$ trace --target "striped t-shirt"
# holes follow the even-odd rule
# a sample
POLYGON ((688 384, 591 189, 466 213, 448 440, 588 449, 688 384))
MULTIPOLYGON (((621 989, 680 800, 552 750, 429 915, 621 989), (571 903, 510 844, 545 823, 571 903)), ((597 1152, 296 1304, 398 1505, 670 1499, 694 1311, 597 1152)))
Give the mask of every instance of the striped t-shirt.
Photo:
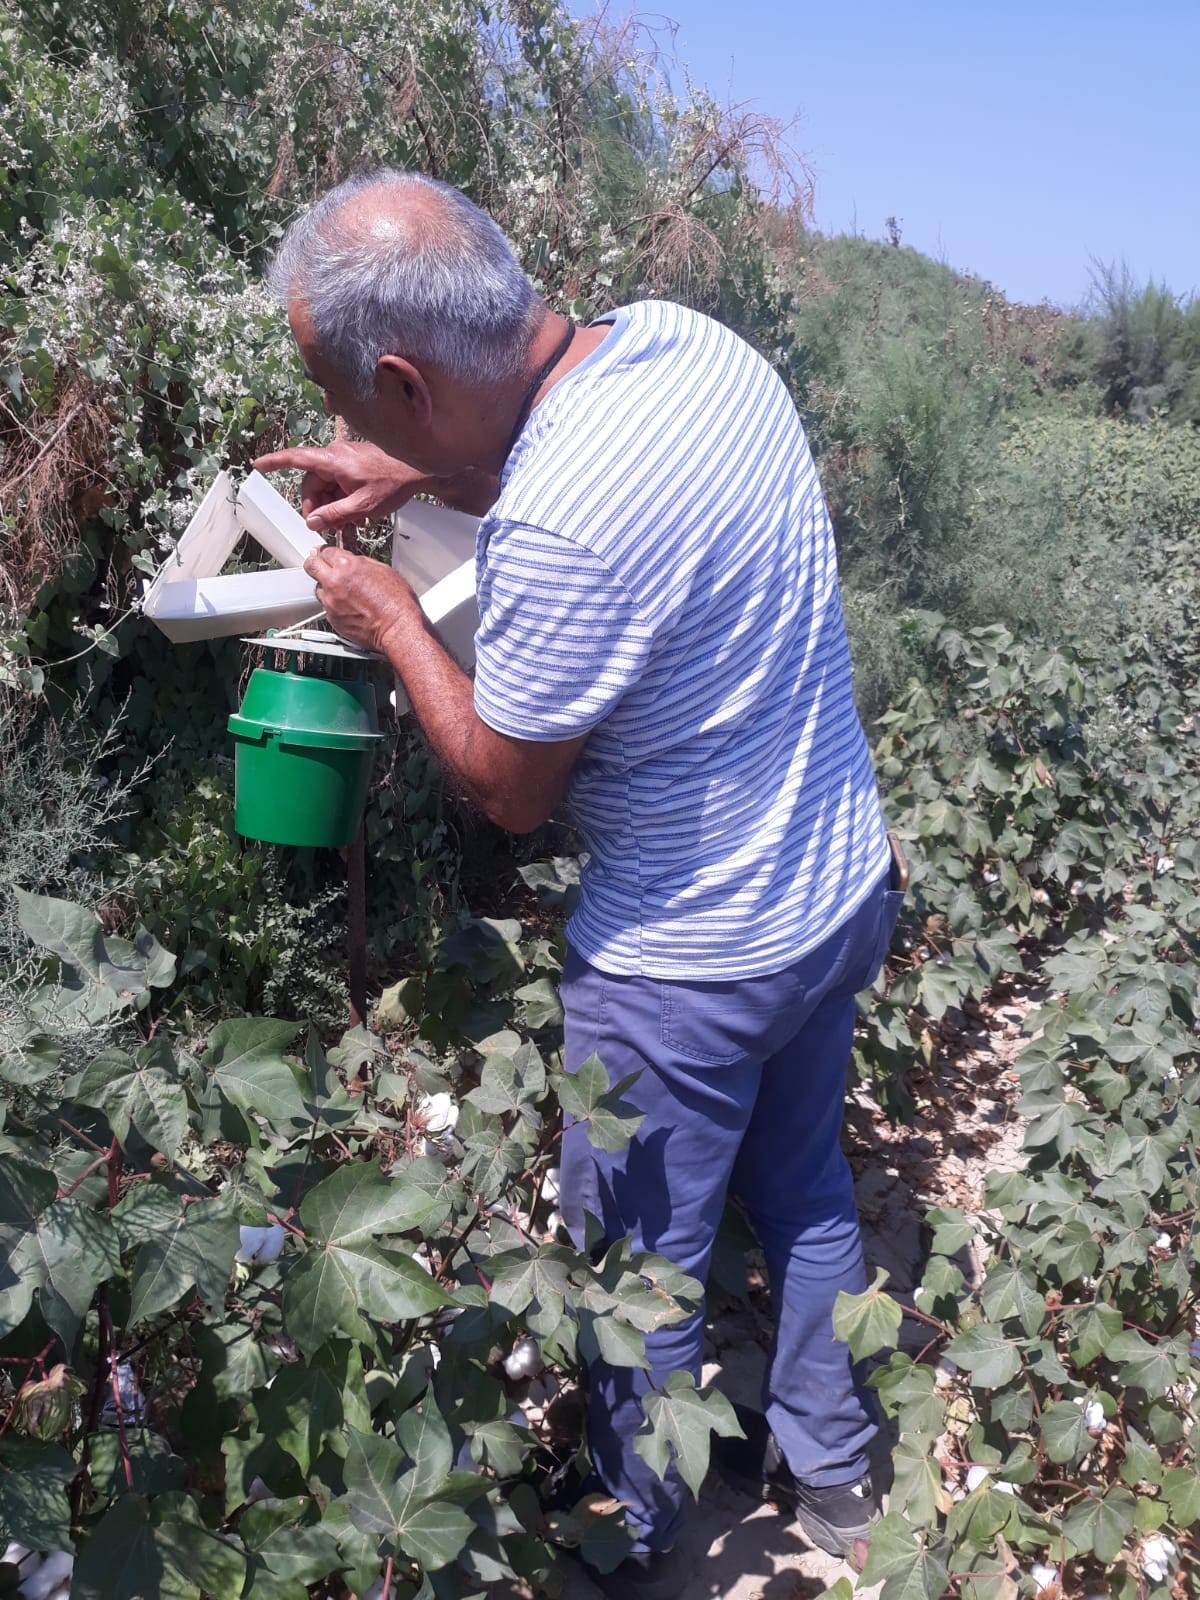
POLYGON ((569 799, 589 855, 567 937, 581 956, 609 973, 716 980, 777 972, 813 949, 858 907, 887 867, 886 837, 868 747, 855 709, 831 526, 802 425, 786 388, 765 360, 719 323, 676 305, 649 301, 618 310, 601 345, 553 387, 525 426, 504 470, 499 498, 479 529, 475 708, 490 727, 521 740, 558 741, 591 732, 570 776, 569 799))

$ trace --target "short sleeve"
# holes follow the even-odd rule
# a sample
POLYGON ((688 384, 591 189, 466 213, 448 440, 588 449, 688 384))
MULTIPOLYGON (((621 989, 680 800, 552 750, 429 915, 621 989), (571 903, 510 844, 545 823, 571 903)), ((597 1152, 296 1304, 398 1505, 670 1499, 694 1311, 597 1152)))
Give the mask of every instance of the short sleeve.
POLYGON ((592 551, 562 536, 526 525, 500 522, 490 531, 478 583, 480 623, 475 642, 474 706, 481 719, 498 732, 530 741, 549 742, 577 737, 602 723, 644 673, 653 641, 653 634, 625 583, 592 551))

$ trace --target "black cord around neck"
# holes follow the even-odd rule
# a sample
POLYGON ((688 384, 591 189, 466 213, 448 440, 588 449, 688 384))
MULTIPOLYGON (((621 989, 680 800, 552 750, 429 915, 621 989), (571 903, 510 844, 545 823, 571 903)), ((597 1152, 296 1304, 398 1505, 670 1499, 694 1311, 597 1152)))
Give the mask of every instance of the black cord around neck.
POLYGON ((505 450, 505 463, 511 454, 532 410, 535 397, 550 374, 566 354, 576 333, 575 325, 569 322, 567 330, 545 363, 540 367, 524 394, 516 422, 505 450))

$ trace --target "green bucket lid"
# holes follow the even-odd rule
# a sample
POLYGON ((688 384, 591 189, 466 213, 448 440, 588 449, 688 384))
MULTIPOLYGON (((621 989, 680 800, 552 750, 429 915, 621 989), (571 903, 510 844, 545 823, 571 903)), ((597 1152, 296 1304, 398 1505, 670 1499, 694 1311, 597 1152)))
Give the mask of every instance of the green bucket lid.
POLYGON ((293 745, 352 750, 368 748, 382 739, 376 715, 374 690, 365 682, 309 676, 300 673, 258 668, 250 676, 239 712, 229 716, 229 731, 255 740, 270 733, 293 745))

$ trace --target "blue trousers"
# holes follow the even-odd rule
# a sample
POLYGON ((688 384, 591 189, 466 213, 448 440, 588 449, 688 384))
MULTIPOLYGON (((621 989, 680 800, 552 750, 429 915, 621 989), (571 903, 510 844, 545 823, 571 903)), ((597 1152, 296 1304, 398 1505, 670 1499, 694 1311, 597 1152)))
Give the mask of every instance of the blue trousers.
MULTIPOLYGON (((614 1082, 634 1070, 642 1074, 625 1096, 646 1118, 627 1150, 612 1156, 590 1146, 585 1126, 568 1127, 563 1139, 561 1186, 563 1218, 577 1245, 582 1247, 585 1210, 602 1221, 607 1241, 630 1235, 635 1249, 655 1251, 704 1282, 728 1193, 740 1199, 764 1250, 772 1290, 775 1336, 764 1388, 765 1413, 795 1477, 817 1487, 849 1481, 865 1471, 875 1412, 844 1344, 832 1337, 831 1313, 838 1291, 862 1292, 865 1276, 851 1174, 839 1144, 857 992, 873 983, 887 951, 902 896, 884 881, 830 938, 794 965, 776 974, 724 982, 671 981, 604 974, 570 951, 562 980, 568 1072, 596 1052, 614 1082)), ((589 1444, 594 1464, 609 1493, 620 1499, 643 1550, 670 1549, 683 1516, 686 1488, 673 1470, 663 1483, 632 1449, 646 1391, 680 1368, 701 1378, 703 1313, 647 1336, 648 1371, 597 1364, 589 1373, 589 1444)))

